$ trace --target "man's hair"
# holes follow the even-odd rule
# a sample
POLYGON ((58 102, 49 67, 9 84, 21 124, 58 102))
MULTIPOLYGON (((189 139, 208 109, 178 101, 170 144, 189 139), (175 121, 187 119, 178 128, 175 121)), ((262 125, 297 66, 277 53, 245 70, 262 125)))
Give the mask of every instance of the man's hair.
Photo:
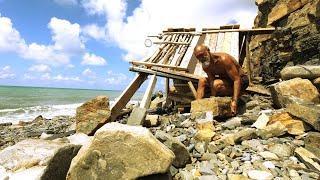
POLYGON ((200 51, 204 51, 205 50, 210 51, 209 47, 204 44, 201 44, 197 45, 194 49, 194 53, 200 51))

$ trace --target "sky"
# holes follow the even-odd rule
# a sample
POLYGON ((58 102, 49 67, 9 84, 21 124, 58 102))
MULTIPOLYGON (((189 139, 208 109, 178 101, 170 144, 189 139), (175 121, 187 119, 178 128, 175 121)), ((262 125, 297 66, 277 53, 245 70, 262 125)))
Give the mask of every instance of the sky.
MULTIPOLYGON (((214 0, 22 0, 0 0, 0 85, 52 87, 95 89, 122 90, 127 86, 136 74, 128 70, 130 66, 129 61, 143 59, 152 53, 157 46, 145 47, 144 42, 148 35, 157 35, 168 27, 187 28, 193 27, 198 29, 205 28, 211 28, 232 23, 240 24, 242 28, 251 28, 257 12, 254 0, 226 0, 222 1, 214 0)), ((158 87, 164 85, 164 79, 158 79, 158 87)), ((144 87, 148 84, 144 83, 144 87)))

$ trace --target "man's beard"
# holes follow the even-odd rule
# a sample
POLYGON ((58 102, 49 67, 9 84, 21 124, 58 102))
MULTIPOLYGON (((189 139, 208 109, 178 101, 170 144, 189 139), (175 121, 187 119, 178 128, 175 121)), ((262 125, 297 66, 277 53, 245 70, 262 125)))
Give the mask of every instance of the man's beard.
POLYGON ((203 62, 202 65, 204 67, 209 67, 210 63, 210 59, 208 58, 209 59, 205 59, 207 60, 203 62))

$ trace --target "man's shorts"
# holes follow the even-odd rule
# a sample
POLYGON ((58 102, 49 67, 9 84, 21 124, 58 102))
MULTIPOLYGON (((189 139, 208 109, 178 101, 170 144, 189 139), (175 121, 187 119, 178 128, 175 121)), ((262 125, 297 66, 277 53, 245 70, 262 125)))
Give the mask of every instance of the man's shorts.
POLYGON ((241 76, 241 91, 244 91, 249 85, 249 81, 248 76, 244 74, 244 75, 241 76))

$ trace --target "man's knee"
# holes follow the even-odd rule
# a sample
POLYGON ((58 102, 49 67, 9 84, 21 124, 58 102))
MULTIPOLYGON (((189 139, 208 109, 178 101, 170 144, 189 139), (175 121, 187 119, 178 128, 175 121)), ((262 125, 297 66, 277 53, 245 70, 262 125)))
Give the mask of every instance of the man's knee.
POLYGON ((206 85, 207 81, 207 79, 205 78, 200 78, 199 81, 199 86, 204 87, 206 85))
POLYGON ((222 80, 218 79, 216 80, 214 80, 213 85, 214 90, 217 92, 222 91, 224 87, 224 84, 222 80))

